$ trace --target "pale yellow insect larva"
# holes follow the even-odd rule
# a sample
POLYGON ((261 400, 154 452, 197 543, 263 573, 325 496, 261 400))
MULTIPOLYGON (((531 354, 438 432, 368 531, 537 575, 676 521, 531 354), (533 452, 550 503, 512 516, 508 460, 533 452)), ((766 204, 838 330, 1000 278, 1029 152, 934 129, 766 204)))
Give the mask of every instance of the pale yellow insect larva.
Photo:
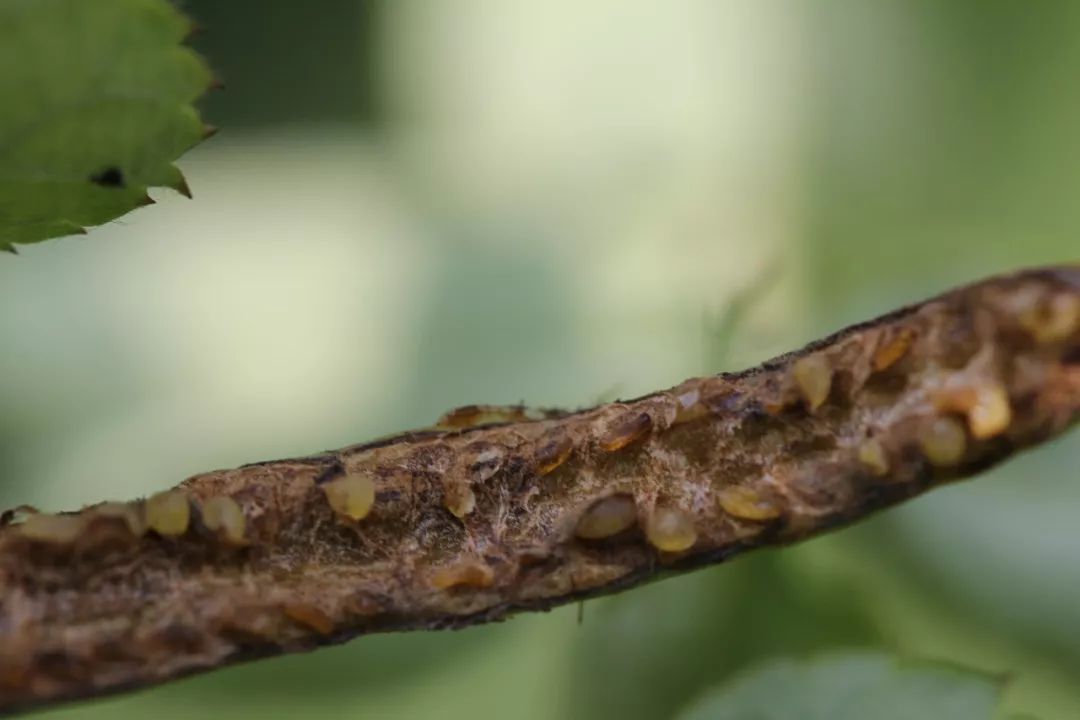
POLYGON ((832 384, 832 368, 827 357, 821 353, 814 353, 800 358, 793 363, 792 372, 797 387, 809 411, 817 410, 827 400, 832 384))
POLYGON ((874 438, 867 438, 860 443, 857 452, 859 462, 872 474, 879 477, 884 476, 888 473, 890 467, 888 457, 884 447, 878 439, 874 438))
POLYGON ((1020 323, 1039 344, 1048 344, 1064 340, 1080 330, 1080 297, 1068 294, 1057 294, 1042 302, 1038 302, 1022 312, 1019 317, 1020 323))
POLYGON ((696 541, 697 535, 693 519, 686 513, 678 508, 663 506, 655 508, 646 525, 646 535, 650 543, 659 550, 667 552, 679 552, 684 551, 692 547, 696 541))
POLYGON ((462 586, 485 588, 491 586, 494 581, 494 572, 491 567, 483 563, 469 560, 437 568, 430 574, 429 579, 432 586, 441 590, 462 586))
POLYGON ((215 496, 205 501, 201 506, 202 518, 204 523, 208 529, 219 534, 228 544, 241 545, 246 544, 245 534, 246 526, 246 520, 243 510, 237 501, 228 496, 215 496))
POLYGON ((75 514, 56 515, 47 513, 30 514, 18 527, 20 534, 29 540, 59 544, 67 544, 76 540, 85 526, 85 520, 82 516, 75 514))
POLYGON ((578 520, 575 531, 576 536, 583 539, 603 539, 620 533, 634 525, 637 521, 637 514, 635 502, 631 496, 624 494, 617 494, 600 499, 587 508, 578 520))
POLYGON ((446 485, 444 491, 444 505, 452 514, 459 518, 463 518, 473 511, 476 505, 476 496, 472 489, 464 482, 451 482, 446 485))
POLYGON ((915 331, 907 327, 902 327, 886 339, 875 351, 872 359, 873 371, 880 372, 886 370, 905 356, 913 343, 915 336, 915 331))
POLYGON ((375 502, 375 491, 374 484, 369 476, 359 474, 349 474, 320 485, 330 506, 338 515, 354 521, 361 520, 369 514, 375 502))
POLYGON ((973 404, 967 409, 968 428, 975 439, 987 439, 997 436, 1007 430, 1012 421, 1012 409, 1007 392, 1001 384, 996 382, 981 385, 975 388, 973 404))
POLYGON ((966 451, 967 442, 965 428, 958 420, 950 416, 944 416, 931 419, 922 427, 919 440, 924 455, 931 464, 940 467, 949 467, 957 465, 963 458, 966 451))
POLYGON ((1012 408, 1007 392, 1002 384, 994 380, 986 380, 974 385, 947 388, 934 395, 935 406, 941 411, 962 413, 966 416, 969 430, 974 438, 979 439, 993 438, 1007 430, 1012 421, 1012 408))
POLYGON ((618 419, 604 432, 599 441, 600 448, 607 452, 614 452, 622 449, 644 438, 652 430, 652 420, 648 413, 640 413, 618 419))
POLYGON ((538 450, 535 457, 537 474, 542 476, 553 472, 567 461, 573 453, 574 447, 569 438, 561 437, 547 443, 538 450))
POLYGON ((145 514, 147 527, 164 536, 179 536, 185 533, 189 525, 190 519, 190 506, 188 498, 184 492, 177 490, 169 490, 150 496, 145 503, 145 514))
POLYGON ((770 499, 751 487, 736 485, 721 488, 716 498, 726 513, 740 519, 755 521, 765 521, 774 519, 782 515, 782 508, 770 499))

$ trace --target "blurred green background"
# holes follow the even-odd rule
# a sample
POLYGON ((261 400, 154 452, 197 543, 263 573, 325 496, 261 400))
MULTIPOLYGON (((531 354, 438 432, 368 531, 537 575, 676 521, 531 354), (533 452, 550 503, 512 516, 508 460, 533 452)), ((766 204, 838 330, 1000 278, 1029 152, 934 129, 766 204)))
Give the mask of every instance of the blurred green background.
MULTIPOLYGON (((481 402, 574 406, 672 385, 689 376, 744 366, 844 325, 985 274, 1080 256, 1080 2, 967 2, 528 0, 190 1, 183 4, 205 29, 195 40, 228 86, 204 102, 205 118, 224 130, 182 160, 195 201, 162 192, 159 203, 81 238, 41 244, 0 263, 0 506, 28 502, 51 510, 152 492, 198 471, 334 447, 430 421, 452 405, 481 402), (734 337, 720 336, 725 306, 768 277, 734 337)), ((869 522, 783 552, 765 553, 586 605, 581 625, 575 607, 464 632, 370 637, 310 655, 266 661, 95 704, 57 710, 37 717, 253 717, 628 718, 669 718, 722 678, 758 659, 848 647, 878 647, 1010 674, 1005 709, 1049 720, 1080 717, 1079 436, 1075 435, 981 479, 942 490, 869 522)))

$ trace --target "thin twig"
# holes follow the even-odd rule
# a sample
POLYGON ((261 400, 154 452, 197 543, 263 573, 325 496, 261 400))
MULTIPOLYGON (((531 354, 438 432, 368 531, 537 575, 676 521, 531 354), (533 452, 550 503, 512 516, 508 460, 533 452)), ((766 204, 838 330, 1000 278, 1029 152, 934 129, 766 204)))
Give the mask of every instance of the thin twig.
POLYGON ((433 428, 303 458, 260 463, 191 477, 173 491, 129 504, 106 503, 63 515, 31 514, 0 529, 0 709, 7 711, 136 688, 258 657, 306 650, 372 632, 461 627, 629 588, 662 573, 709 565, 756 547, 790 543, 860 518, 947 481, 969 476, 1063 431, 1080 417, 1080 265, 993 278, 848 329, 746 372, 689 380, 668 391, 577 412, 478 407, 455 410, 433 428))

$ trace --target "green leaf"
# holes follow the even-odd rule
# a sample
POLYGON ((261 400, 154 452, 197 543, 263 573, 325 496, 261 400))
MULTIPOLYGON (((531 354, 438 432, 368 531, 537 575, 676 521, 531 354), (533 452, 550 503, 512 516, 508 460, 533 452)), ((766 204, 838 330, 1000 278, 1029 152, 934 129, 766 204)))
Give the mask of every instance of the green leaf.
POLYGON ((948 718, 952 720, 988 720, 993 717, 1002 689, 1002 681, 998 678, 950 665, 905 660, 874 653, 853 653, 800 662, 788 660, 774 661, 740 676, 711 692, 680 716, 680 720, 841 720, 924 720, 928 718, 948 718))
POLYGON ((191 103, 212 83, 212 74, 198 55, 180 44, 192 29, 190 21, 163 0, 0 0, 0 191, 0 249, 12 251, 14 243, 28 243, 84 231, 84 226, 102 224, 150 202, 147 187, 166 186, 188 195, 186 183, 172 161, 209 133, 191 103))

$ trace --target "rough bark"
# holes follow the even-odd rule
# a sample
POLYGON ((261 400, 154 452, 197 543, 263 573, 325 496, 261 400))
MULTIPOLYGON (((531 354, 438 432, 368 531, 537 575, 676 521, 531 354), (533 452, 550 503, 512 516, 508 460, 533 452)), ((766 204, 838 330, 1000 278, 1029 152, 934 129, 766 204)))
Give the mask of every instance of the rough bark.
POLYGON ((847 523, 949 481, 971 475, 1064 431, 1080 417, 1080 265, 995 277, 848 329, 745 372, 689 380, 668 391, 574 412, 478 407, 449 412, 436 427, 302 458, 265 462, 191 477, 172 494, 125 504, 103 504, 60 516, 6 514, 0 538, 0 711, 10 711, 135 688, 257 657, 304 650, 374 632, 461 627, 632 587, 659 574, 713 564, 755 547, 786 544, 847 523))

